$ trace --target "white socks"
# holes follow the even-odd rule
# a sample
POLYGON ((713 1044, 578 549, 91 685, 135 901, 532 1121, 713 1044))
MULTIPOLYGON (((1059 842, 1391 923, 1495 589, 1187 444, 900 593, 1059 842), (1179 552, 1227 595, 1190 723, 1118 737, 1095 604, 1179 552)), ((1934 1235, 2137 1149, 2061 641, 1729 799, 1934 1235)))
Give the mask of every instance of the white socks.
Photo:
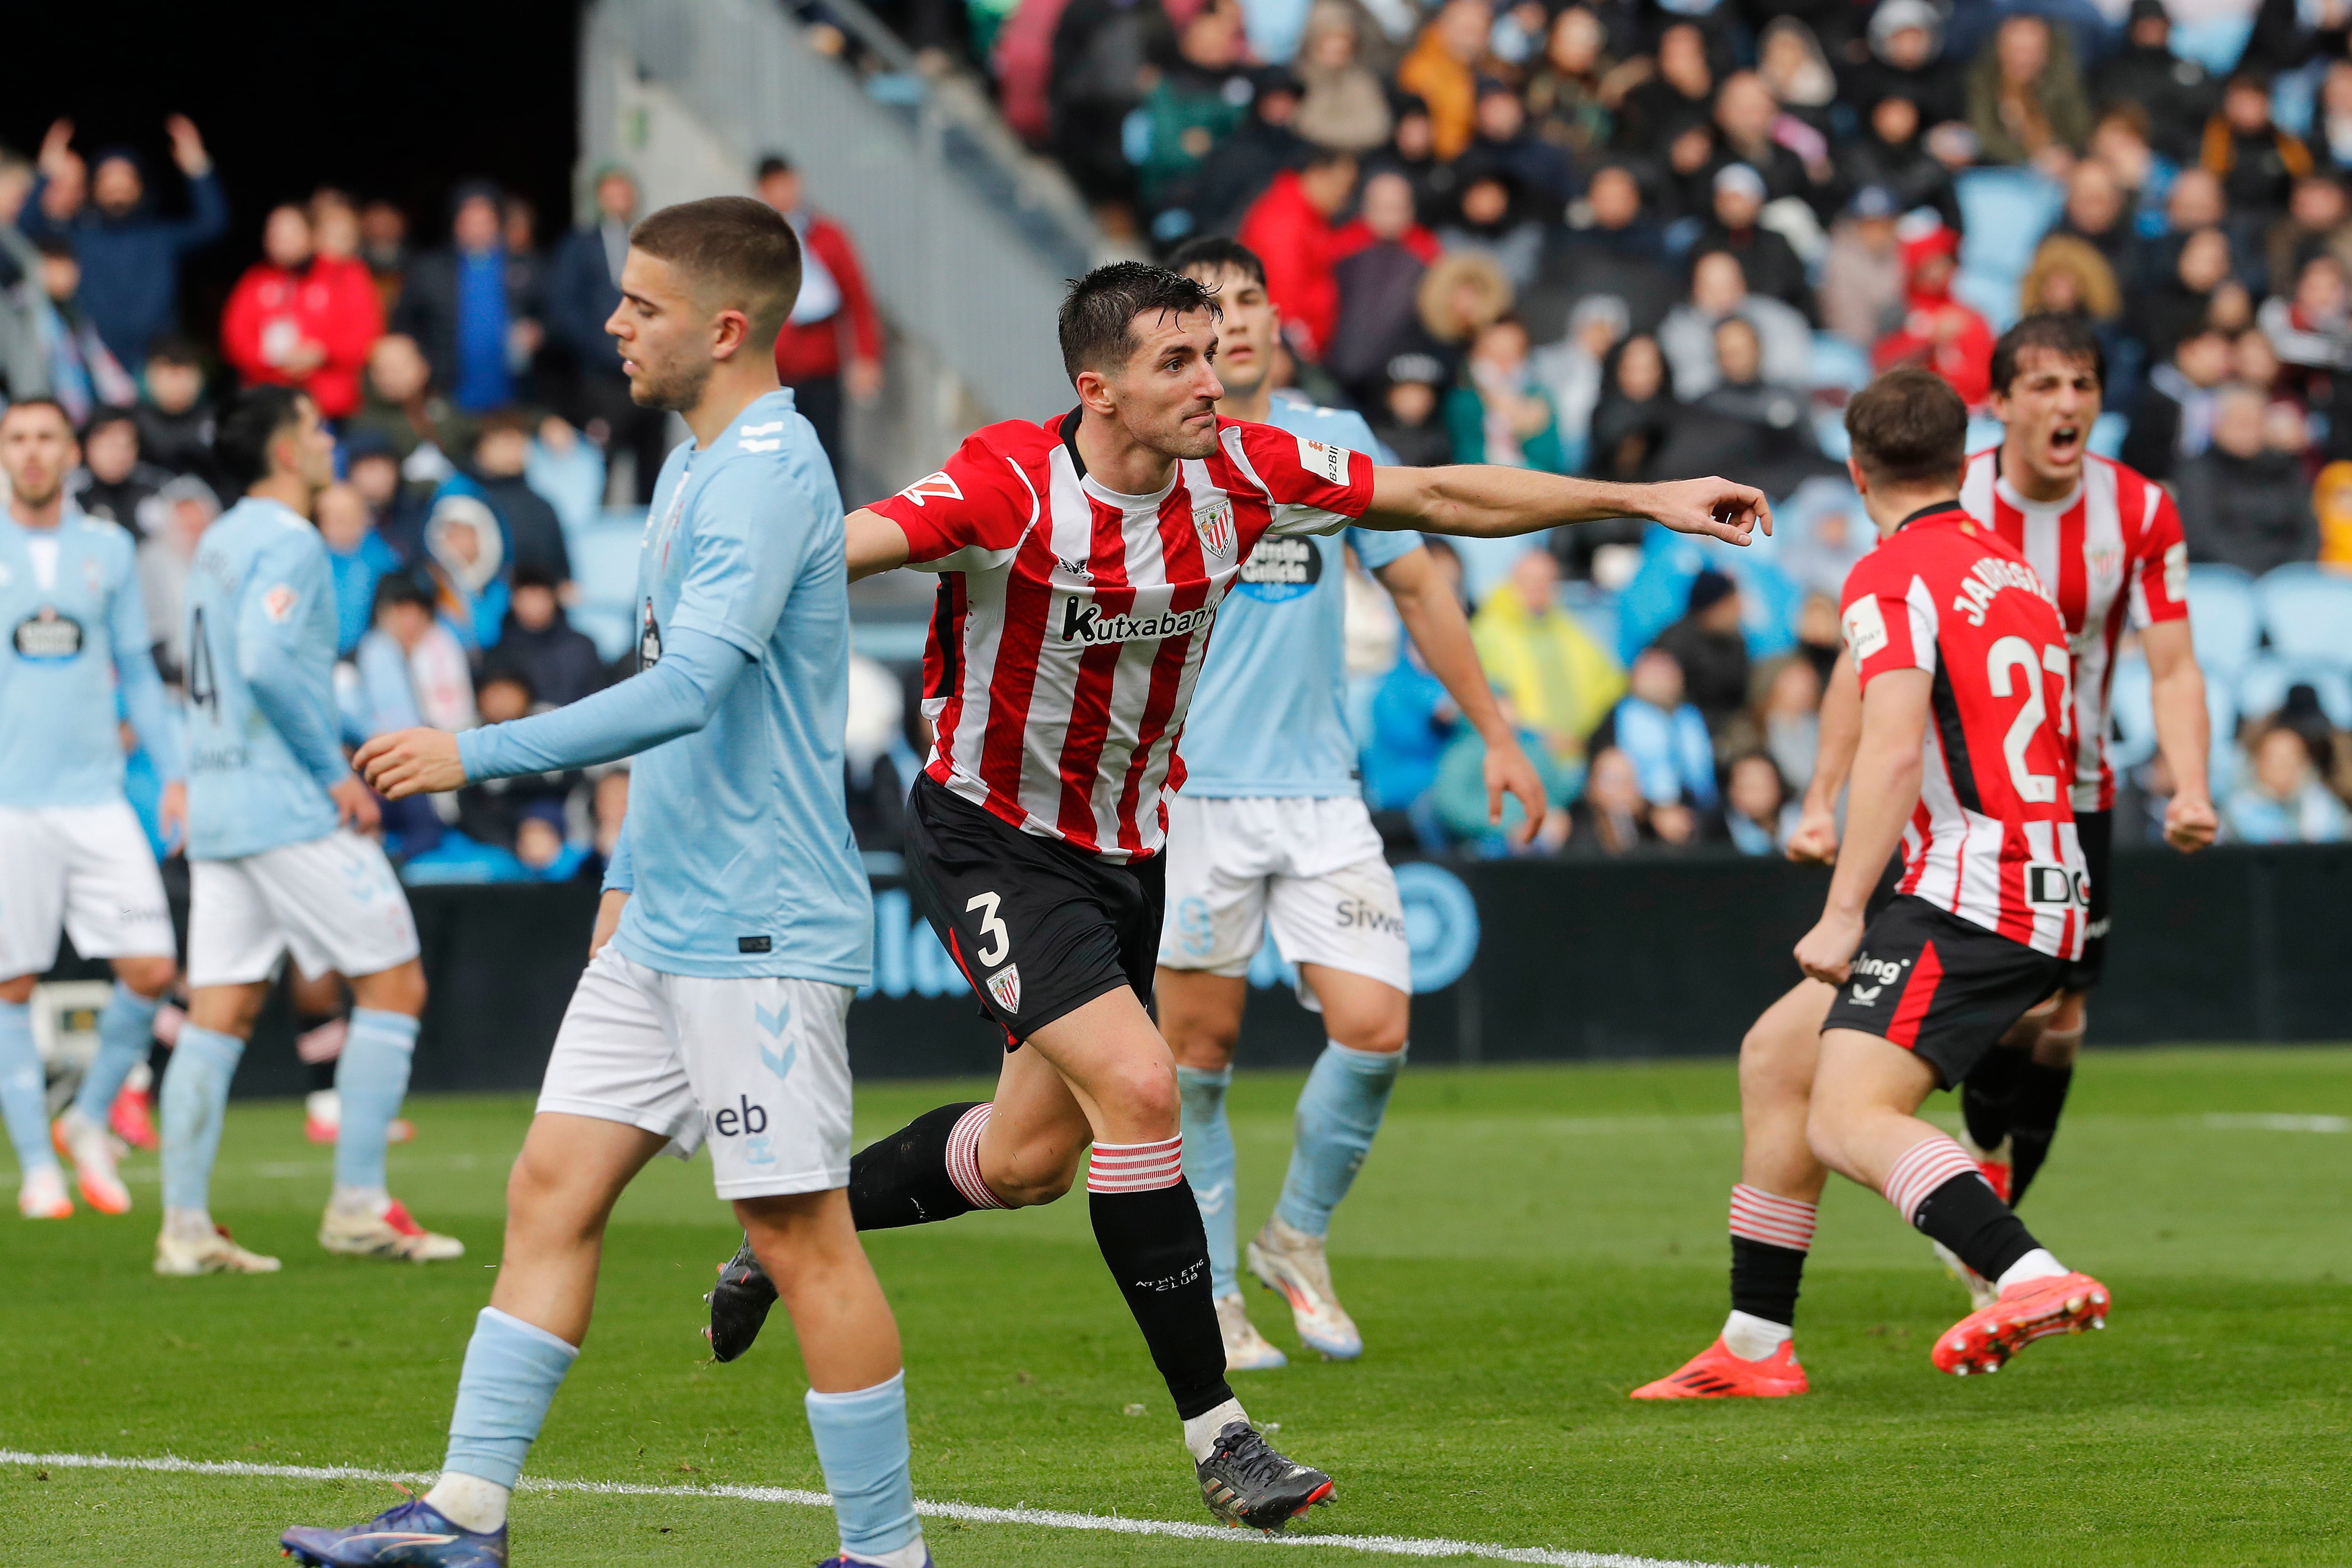
POLYGON ((865 1564, 874 1564, 880 1568, 921 1568, 929 1559, 925 1542, 919 1535, 916 1540, 895 1551, 877 1554, 855 1552, 843 1548, 840 1554, 845 1562, 865 1564))
POLYGON ((216 1234, 216 1227, 207 1210, 175 1207, 166 1207, 162 1229, 175 1241, 194 1242, 208 1240, 216 1234))
POLYGON ((1202 1415, 1185 1420, 1183 1424, 1183 1442, 1197 1462, 1204 1462, 1213 1450, 1218 1434, 1226 1426, 1235 1421, 1247 1422, 1246 1413, 1237 1399, 1229 1399, 1202 1415))
POLYGON ((2040 1279, 2063 1276, 2069 1271, 2046 1249, 2036 1247, 2005 1270, 1995 1284, 1998 1290, 2005 1291, 2015 1284, 2040 1279))
POLYGON ((349 1185, 339 1182, 333 1185, 330 1206, 348 1214, 363 1214, 373 1217, 383 1214, 390 1203, 388 1190, 382 1186, 360 1186, 349 1185))
POLYGON ((453 1522, 468 1531, 482 1534, 495 1531, 506 1522, 511 1489, 490 1480, 456 1471, 446 1471, 423 1500, 453 1522))
POLYGON ((1735 1310, 1729 1313, 1721 1335, 1727 1349, 1743 1361, 1759 1362, 1768 1359, 1792 1338, 1792 1327, 1735 1310))

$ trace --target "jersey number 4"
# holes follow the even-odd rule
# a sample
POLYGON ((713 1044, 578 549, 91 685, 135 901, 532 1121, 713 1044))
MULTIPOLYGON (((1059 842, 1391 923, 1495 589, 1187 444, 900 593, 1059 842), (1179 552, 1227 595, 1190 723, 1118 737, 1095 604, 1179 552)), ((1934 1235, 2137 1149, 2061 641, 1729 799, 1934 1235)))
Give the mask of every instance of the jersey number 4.
POLYGON ((204 612, 200 606, 192 612, 187 672, 187 695, 190 702, 200 708, 217 705, 219 695, 213 660, 206 637, 204 612))
POLYGON ((2066 647, 2045 644, 2038 652, 2025 638, 2012 635, 2000 637, 1988 651, 1988 679, 1994 696, 2006 698, 2015 694, 2018 684, 2012 672, 2022 671, 2024 702, 2005 735, 2003 752, 2013 785, 2022 802, 2049 803, 2057 799, 2058 780, 2053 775, 2030 772, 2026 757, 2034 735, 2048 717, 2041 677, 2044 669, 2060 679, 2062 698, 2057 729, 2062 740, 2071 737, 2073 698, 2071 688, 2072 658, 2066 647))
POLYGON ((987 944, 973 955, 982 967, 992 968, 1003 962, 1009 952, 1009 931, 998 913, 1000 896, 992 890, 975 896, 966 905, 967 912, 980 912, 980 933, 987 944))

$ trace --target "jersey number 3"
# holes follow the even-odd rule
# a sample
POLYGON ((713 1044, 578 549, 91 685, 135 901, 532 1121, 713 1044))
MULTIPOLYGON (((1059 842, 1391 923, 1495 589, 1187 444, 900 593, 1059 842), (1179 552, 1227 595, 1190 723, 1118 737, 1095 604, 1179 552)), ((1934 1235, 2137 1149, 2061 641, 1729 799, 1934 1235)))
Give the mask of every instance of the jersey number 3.
POLYGON ((980 912, 980 933, 987 944, 974 955, 981 966, 992 968, 1003 961, 1009 952, 1009 931, 998 913, 1000 896, 992 890, 975 896, 966 905, 967 912, 980 912))
POLYGON ((2049 804, 2057 798, 2057 778, 2029 771, 2026 755, 2034 735, 2047 717, 2041 675, 2044 669, 2060 678, 2062 697, 2058 728, 2062 740, 2070 735, 2073 702, 2071 689, 2072 658, 2067 649, 2052 644, 2042 647, 2038 659, 2033 646, 2021 637, 2011 635, 2000 637, 1988 651, 1988 679, 1994 696, 2007 698, 2017 690, 2012 671, 2023 671, 2024 703, 2004 736, 2003 752, 2014 788, 2022 802, 2049 804))

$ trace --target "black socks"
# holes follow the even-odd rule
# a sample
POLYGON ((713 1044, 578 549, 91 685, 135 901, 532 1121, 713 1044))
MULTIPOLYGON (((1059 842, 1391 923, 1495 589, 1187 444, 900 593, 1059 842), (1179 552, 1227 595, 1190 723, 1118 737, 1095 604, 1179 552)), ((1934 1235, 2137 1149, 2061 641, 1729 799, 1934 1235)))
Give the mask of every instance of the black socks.
POLYGON ((2012 1164, 2011 1205, 2018 1205, 2048 1155, 2074 1073, 2074 1067, 2052 1068, 2030 1060, 2023 1066, 2012 1106, 2011 1131, 2012 1164))
POLYGON ((1175 1184, 1142 1191, 1088 1191, 1088 1203, 1097 1244, 1172 1395, 1179 1417, 1189 1421, 1234 1397, 1225 1379, 1225 1353, 1213 1300, 1205 1231, 1192 1189, 1180 1179, 1175 1184))
POLYGON ((1734 1235, 1731 1238, 1731 1303, 1733 1310, 1778 1324, 1792 1325, 1807 1251, 1777 1246, 1734 1235))
POLYGON ((1996 1282, 2010 1268, 2040 1245, 1979 1173, 1955 1174, 1937 1186, 1919 1205, 1911 1221, 1916 1228, 1949 1249, 1985 1279, 1996 1282))
POLYGON ((949 1141, 958 1123, 981 1102, 964 1102, 940 1107, 919 1117, 903 1129, 858 1152, 852 1157, 848 1190, 855 1226, 861 1231, 918 1225, 953 1218, 978 1207, 949 1175, 949 1141))

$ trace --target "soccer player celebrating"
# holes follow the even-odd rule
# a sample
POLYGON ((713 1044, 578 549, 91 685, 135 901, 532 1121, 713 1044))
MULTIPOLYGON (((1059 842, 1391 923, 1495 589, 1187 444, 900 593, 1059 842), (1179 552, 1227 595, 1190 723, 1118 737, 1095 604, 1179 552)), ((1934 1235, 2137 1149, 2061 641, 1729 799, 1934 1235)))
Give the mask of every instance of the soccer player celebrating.
POLYGON ((59 404, 35 397, 0 411, 0 467, 7 475, 11 500, 0 518, 0 620, 9 630, 0 652, 0 1104, 22 1173, 18 1208, 26 1218, 66 1218, 73 1210, 50 1141, 71 1156, 83 1201, 109 1215, 128 1212, 131 1198, 118 1175, 107 1129, 110 1109, 128 1073, 147 1056, 157 1003, 176 974, 174 935, 156 862, 143 829, 123 795, 124 761, 115 690, 164 783, 161 821, 169 837, 184 830, 186 794, 181 742, 152 661, 131 537, 114 523, 89 517, 68 503, 64 482, 79 459, 70 424, 59 404), (47 1117, 45 1074, 33 1040, 29 1003, 37 977, 54 964, 61 926, 83 956, 112 959, 117 984, 98 1021, 100 1046, 74 1102, 51 1128, 47 1117))
POLYGON ((153 1267, 163 1275, 276 1271, 279 1263, 236 1246, 209 1215, 209 1190, 231 1079, 283 955, 313 977, 331 969, 350 977, 356 1003, 336 1077, 342 1110, 332 1191, 318 1236, 327 1251, 421 1262, 458 1258, 462 1243, 425 1230, 386 1190, 386 1143, 406 1089, 425 990, 414 921, 395 874, 370 834, 379 820, 373 796, 345 763, 331 683, 339 626, 327 551, 308 513, 333 476, 333 442, 308 395, 286 387, 250 388, 219 426, 215 460, 247 494, 204 533, 188 584, 186 695, 189 735, 190 1007, 160 1089, 164 1215, 153 1267))
MULTIPOLYGON (((1183 1166, 1206 1226, 1213 1289, 1229 1371, 1282 1366, 1286 1357, 1250 1324, 1236 1279, 1236 1158, 1224 1103, 1247 993, 1246 973, 1269 921, 1283 955, 1298 967, 1301 1003, 1324 1016, 1328 1040, 1297 1102, 1296 1146, 1276 1210, 1247 1248, 1252 1272, 1289 1301, 1301 1341, 1333 1360, 1360 1356, 1362 1338, 1333 1292, 1324 1245, 1329 1219, 1368 1153, 1405 1055, 1412 984, 1402 900, 1362 797, 1344 703, 1344 549, 1350 548, 1392 595, 1402 622, 1462 714, 1486 742, 1485 775, 1496 820, 1507 788, 1520 800, 1530 834, 1546 809, 1541 783, 1495 701, 1455 595, 1412 531, 1352 529, 1346 534, 1265 540, 1243 564, 1199 678, 1183 741, 1184 792, 1169 803, 1167 910, 1155 974, 1159 1024, 1174 1055, 1182 1101, 1183 1166)), ((1204 237, 1181 247, 1168 265, 1213 288, 1222 311, 1217 345, 1221 416, 1362 452, 1381 449, 1360 416, 1274 397, 1272 373, 1278 322, 1259 257, 1232 240, 1204 237)))
MULTIPOLYGON (((1804 1130, 1813 1159, 1886 1194, 1903 1216, 1996 1286, 1996 1297, 1937 1339, 1931 1360, 1952 1373, 1995 1371, 2027 1342, 2104 1323, 2109 1293, 2094 1279, 2064 1269, 2032 1236, 1957 1143, 1915 1114, 1930 1090, 1956 1086, 2029 1008, 2053 991, 2082 950, 2087 921, 2086 871, 2063 782, 2074 766, 2072 659, 2048 590, 2022 556, 1968 516, 1957 500, 1968 416, 1957 394, 1933 374, 1911 368, 1884 375, 1849 405, 1850 471, 1883 542, 1848 575, 1842 618, 1861 700, 1846 833, 1822 920, 1795 950, 1808 977, 1836 989, 1823 1025, 1804 1130), (1905 866, 1894 897, 1865 921, 1874 885, 1899 841, 1905 866)), ((1760 1194, 1735 1190, 1734 1319, 1722 1340, 1675 1374, 1635 1393, 1649 1399, 1803 1391, 1788 1333, 1813 1206, 1760 1194), (1743 1221, 1783 1257, 1744 1256, 1737 1244, 1743 1221), (1737 1333, 1779 1341, 1768 1356, 1727 1343, 1737 1333)), ((1750 1168, 1777 1152, 1781 1169, 1804 1168, 1794 1153, 1755 1147, 1787 1124, 1748 1117, 1750 1168)))
MULTIPOLYGON (((1162 926, 1167 801, 1184 776, 1176 751, 1217 609, 1260 542, 1360 526, 1493 537, 1629 514, 1742 543, 1769 515, 1760 491, 1720 479, 1619 487, 1505 468, 1399 468, 1318 438, 1219 416, 1217 300, 1200 280, 1131 261, 1097 268, 1073 285, 1060 314, 1060 344, 1079 406, 1045 424, 1001 423, 970 436, 944 469, 848 519, 851 576, 908 565, 941 574, 925 676, 935 751, 909 796, 907 858, 910 890, 1007 1042, 995 1100, 941 1107, 859 1153, 851 1167, 851 1204, 861 1229, 934 1222, 979 1209, 1047 1204, 1068 1191, 1089 1143, 1088 1199, 1097 1241, 1169 1387, 1208 1507, 1226 1521, 1271 1530, 1331 1493, 1328 1477, 1277 1455, 1252 1427, 1227 1384, 1201 1212, 1184 1181, 1176 1062, 1148 1012, 1162 926)), ((713 1346, 730 1356, 756 1331, 757 1282, 739 1258, 714 1302, 713 1346)))
POLYGON ((844 807, 843 735, 849 647, 843 521, 835 482, 812 427, 777 381, 772 345, 798 292, 802 252, 786 220, 757 200, 722 196, 656 211, 632 230, 612 331, 637 403, 682 414, 694 437, 664 465, 641 553, 636 594, 640 674, 554 712, 463 733, 412 729, 370 741, 358 763, 389 797, 635 755, 631 801, 583 977, 555 1040, 536 1115, 510 1179, 504 1261, 463 1363, 444 1473, 429 1493, 349 1531, 289 1530, 282 1544, 307 1563, 488 1568, 507 1563, 509 1495, 588 1327, 605 1222, 623 1189, 655 1155, 710 1143, 715 1184, 784 1291, 810 1383, 805 1410, 841 1529, 840 1565, 927 1568, 929 1560, 914 1510, 899 1334, 851 1222, 847 1007, 870 969, 872 905, 844 807))

